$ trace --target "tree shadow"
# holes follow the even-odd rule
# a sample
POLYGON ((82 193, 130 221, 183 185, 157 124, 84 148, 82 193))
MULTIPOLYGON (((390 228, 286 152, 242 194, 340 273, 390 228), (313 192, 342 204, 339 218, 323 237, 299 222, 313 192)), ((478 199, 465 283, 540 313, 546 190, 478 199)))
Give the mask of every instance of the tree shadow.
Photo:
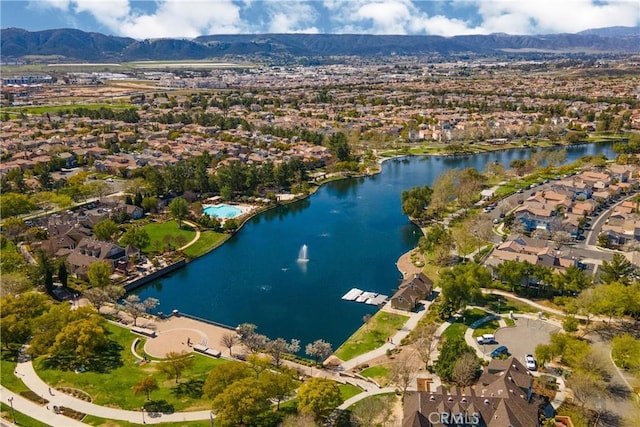
POLYGON ((58 354, 44 361, 44 367, 49 368, 67 370, 79 369, 86 370, 90 370, 99 373, 107 373, 123 365, 121 355, 123 348, 118 342, 110 340, 105 347, 85 359, 79 359, 74 354, 66 353, 58 354))
POLYGON ((204 380, 196 379, 192 379, 188 381, 177 385, 170 390, 172 394, 177 397, 182 397, 201 398, 203 394, 203 390, 204 380))
POLYGON ((145 402, 143 406, 145 410, 149 415, 149 416, 153 418, 158 417, 162 414, 170 414, 175 412, 175 409, 173 405, 169 403, 165 400, 159 400, 155 401, 149 401, 145 402))
POLYGON ((618 427, 622 425, 622 420, 621 416, 617 413, 608 410, 601 412, 598 422, 598 426, 609 427, 618 427))
POLYGON ((622 401, 630 399, 630 390, 626 387, 622 385, 618 384, 608 384, 607 390, 612 400, 617 400, 622 401))

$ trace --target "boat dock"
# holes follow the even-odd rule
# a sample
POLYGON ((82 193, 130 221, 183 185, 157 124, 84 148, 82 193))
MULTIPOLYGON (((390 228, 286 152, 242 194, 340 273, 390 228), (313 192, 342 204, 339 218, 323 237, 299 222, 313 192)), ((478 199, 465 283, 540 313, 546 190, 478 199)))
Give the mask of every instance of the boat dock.
POLYGON ((388 296, 379 294, 374 292, 363 291, 357 288, 353 288, 344 295, 341 299, 349 301, 353 301, 370 305, 381 306, 388 300, 388 296))

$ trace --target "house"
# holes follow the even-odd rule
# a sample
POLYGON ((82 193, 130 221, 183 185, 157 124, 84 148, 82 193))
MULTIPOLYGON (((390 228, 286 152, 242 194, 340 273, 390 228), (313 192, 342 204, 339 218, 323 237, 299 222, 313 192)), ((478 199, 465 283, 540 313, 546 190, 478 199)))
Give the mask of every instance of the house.
POLYGON ((555 232, 561 228, 561 217, 557 215, 557 211, 548 208, 540 207, 533 207, 528 205, 524 205, 516 209, 515 213, 515 219, 519 221, 524 225, 525 231, 530 232, 537 229, 541 229, 550 232, 555 232))
POLYGON ((406 279, 401 283, 397 292, 391 297, 391 304, 392 308, 408 311, 412 311, 420 300, 426 299, 431 295, 433 288, 433 283, 427 276, 422 273, 416 273, 406 279))
POLYGON ((69 255, 67 259, 67 263, 70 268, 70 272, 77 275, 86 275, 89 265, 101 261, 107 262, 114 271, 120 261, 126 261, 127 257, 125 249, 113 243, 94 239, 95 238, 83 238, 69 255))
POLYGON ((521 427, 538 427, 540 407, 532 401, 533 378, 516 358, 512 357, 504 360, 492 360, 483 373, 475 386, 463 388, 453 387, 447 392, 441 385, 435 392, 408 392, 404 397, 402 427, 420 427, 471 426, 502 427, 506 426, 521 427))

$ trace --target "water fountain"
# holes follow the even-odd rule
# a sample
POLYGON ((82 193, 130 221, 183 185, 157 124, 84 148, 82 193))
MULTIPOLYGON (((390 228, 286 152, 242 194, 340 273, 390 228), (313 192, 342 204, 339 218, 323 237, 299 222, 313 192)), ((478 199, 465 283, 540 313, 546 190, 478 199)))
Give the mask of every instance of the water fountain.
POLYGON ((306 244, 303 244, 299 251, 297 261, 300 262, 305 262, 309 261, 308 254, 308 248, 306 244))

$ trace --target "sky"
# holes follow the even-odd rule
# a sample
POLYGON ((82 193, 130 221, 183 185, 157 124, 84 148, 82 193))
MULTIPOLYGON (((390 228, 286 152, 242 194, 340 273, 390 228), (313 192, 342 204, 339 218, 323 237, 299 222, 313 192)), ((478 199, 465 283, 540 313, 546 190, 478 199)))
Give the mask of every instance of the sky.
POLYGON ((59 0, 0 0, 0 22, 2 28, 15 27, 33 30, 71 28, 139 39, 171 37, 176 38, 193 38, 200 35, 219 34, 297 33, 429 35, 451 36, 455 35, 500 33, 525 34, 573 33, 588 29, 615 26, 640 26, 640 0, 338 0, 59 0))

